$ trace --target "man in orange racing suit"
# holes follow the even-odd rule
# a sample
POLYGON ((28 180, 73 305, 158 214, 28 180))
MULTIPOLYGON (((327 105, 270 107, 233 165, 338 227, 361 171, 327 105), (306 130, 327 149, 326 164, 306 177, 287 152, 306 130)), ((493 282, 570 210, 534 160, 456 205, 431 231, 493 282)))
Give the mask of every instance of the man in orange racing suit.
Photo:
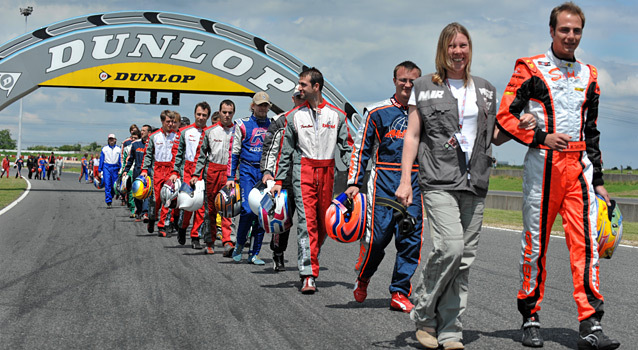
POLYGON ((601 331, 600 320, 603 315, 603 298, 599 290, 599 258, 597 250, 597 213, 594 206, 597 192, 609 203, 609 197, 604 187, 597 121, 599 96, 596 68, 577 61, 574 54, 582 35, 585 19, 581 9, 573 3, 569 2, 553 9, 550 18, 551 47, 545 54, 517 60, 514 73, 504 93, 497 117, 498 127, 512 138, 529 147, 524 163, 523 202, 523 218, 524 226, 520 264, 521 287, 518 293, 518 308, 523 317, 523 345, 531 347, 543 347, 538 314, 543 297, 546 277, 545 261, 550 232, 557 213, 561 214, 569 251, 574 290, 573 295, 577 305, 580 324, 578 349, 615 349, 620 345, 618 341, 610 339, 601 331), (518 129, 518 121, 528 113, 537 118, 536 130, 518 129))

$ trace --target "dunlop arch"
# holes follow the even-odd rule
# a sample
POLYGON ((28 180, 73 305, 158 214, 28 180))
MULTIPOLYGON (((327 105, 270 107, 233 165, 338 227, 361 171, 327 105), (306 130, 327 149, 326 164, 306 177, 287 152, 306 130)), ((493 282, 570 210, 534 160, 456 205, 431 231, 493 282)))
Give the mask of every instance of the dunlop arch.
MULTIPOLYGON (((232 26, 207 19, 174 13, 160 12, 127 11, 103 13, 68 19, 33 31, 0 46, 0 110, 40 87, 59 87, 170 92, 250 96, 257 91, 267 91, 273 103, 273 111, 278 112, 291 108, 291 95, 296 86, 298 75, 307 65, 282 49, 260 38, 232 26)), ((325 99, 346 112, 350 126, 357 130, 362 120, 352 104, 326 79, 323 91, 325 99)))

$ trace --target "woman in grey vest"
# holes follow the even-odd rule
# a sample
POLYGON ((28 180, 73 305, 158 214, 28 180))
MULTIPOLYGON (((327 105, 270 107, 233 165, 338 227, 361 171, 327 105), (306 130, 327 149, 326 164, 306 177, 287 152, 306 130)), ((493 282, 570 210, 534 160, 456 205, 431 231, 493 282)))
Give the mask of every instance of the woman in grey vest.
MULTIPOLYGON (((491 143, 499 144, 509 139, 494 128, 497 105, 495 88, 486 80, 470 74, 472 55, 472 44, 468 29, 457 23, 451 23, 442 30, 439 38, 435 60, 436 72, 415 80, 409 104, 408 126, 405 135, 402 162, 402 179, 395 196, 406 206, 412 202, 412 189, 410 185, 410 171, 416 158, 419 165, 419 181, 426 210, 433 248, 422 271, 422 277, 416 289, 416 301, 410 316, 417 326, 416 337, 424 347, 434 349, 441 344, 445 350, 463 348, 461 315, 464 311, 467 303, 469 269, 476 256, 492 160, 491 143)), ((525 127, 534 122, 528 121, 521 125, 525 127)))

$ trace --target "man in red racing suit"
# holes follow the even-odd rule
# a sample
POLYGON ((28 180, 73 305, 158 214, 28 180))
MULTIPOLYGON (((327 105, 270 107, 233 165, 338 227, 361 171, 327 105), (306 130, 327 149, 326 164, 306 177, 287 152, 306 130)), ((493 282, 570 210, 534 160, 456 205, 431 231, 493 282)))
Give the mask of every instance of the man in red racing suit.
MULTIPOLYGON (((233 101, 227 99, 220 103, 219 112, 220 117, 218 122, 204 129, 203 139, 195 170, 190 181, 191 185, 200 179, 205 179, 206 184, 205 191, 205 219, 204 240, 206 244, 205 253, 214 254, 213 246, 216 239, 216 219, 218 214, 215 204, 215 197, 226 183, 228 162, 230 156, 234 129, 232 120, 235 112, 235 105, 233 101)), ((231 218, 221 217, 222 243, 224 248, 223 257, 230 257, 234 249, 234 245, 231 239, 231 228, 232 222, 231 218)))
POLYGON ((302 284, 300 291, 305 294, 313 294, 316 290, 315 280, 319 273, 319 253, 327 235, 324 225, 324 215, 333 198, 335 158, 335 151, 338 146, 344 165, 348 162, 351 151, 352 140, 350 136, 343 111, 325 101, 322 96, 323 76, 317 69, 312 68, 301 73, 299 77, 299 86, 300 96, 305 102, 287 113, 282 146, 278 162, 278 171, 275 177, 277 183, 272 190, 273 196, 281 190, 283 182, 291 171, 293 184, 295 200, 298 216, 297 232, 298 238, 298 266, 302 284), (297 150, 301 158, 299 167, 293 167, 293 154, 297 150))
POLYGON ((161 204, 160 191, 164 183, 168 180, 172 170, 177 147, 172 147, 178 140, 177 133, 173 130, 174 118, 173 112, 168 110, 163 110, 160 115, 162 126, 160 129, 150 135, 149 138, 142 168, 141 175, 146 175, 150 169, 152 169, 153 193, 149 198, 149 212, 148 233, 154 232, 155 221, 158 220, 157 213, 159 210, 158 233, 158 237, 167 237, 165 223, 168 213, 168 209, 161 204))
MULTIPOLYGON (((180 129, 180 136, 176 154, 174 168, 169 180, 174 181, 181 176, 183 181, 189 183, 192 175, 195 169, 201 146, 203 139, 203 132, 210 114, 210 105, 206 102, 201 102, 196 105, 194 115, 196 122, 180 129)), ((193 249, 201 249, 199 241, 201 228, 204 222, 204 218, 205 210, 203 206, 196 211, 194 220, 190 235, 193 249)), ((193 212, 182 210, 180 216, 178 231, 178 242, 181 246, 185 244, 185 233, 190 223, 193 212)))

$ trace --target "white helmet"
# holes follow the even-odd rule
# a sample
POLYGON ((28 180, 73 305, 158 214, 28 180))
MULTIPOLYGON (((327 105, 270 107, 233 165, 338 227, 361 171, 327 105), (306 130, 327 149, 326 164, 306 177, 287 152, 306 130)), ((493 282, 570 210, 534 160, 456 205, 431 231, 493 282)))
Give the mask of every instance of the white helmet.
POLYGON ((275 184, 275 180, 268 180, 265 185, 262 181, 258 181, 257 183, 250 192, 248 198, 249 207, 253 213, 259 215, 260 209, 260 204, 265 195, 270 191, 275 184))
POLYGON ((127 173, 124 173, 119 181, 118 188, 118 192, 123 195, 127 194, 131 189, 132 181, 130 177, 129 177, 127 173))
POLYGON ((288 191, 284 189, 279 192, 274 198, 268 192, 263 198, 260 203, 258 215, 260 226, 264 229, 265 233, 279 234, 289 230, 292 226, 292 218, 290 214, 290 210, 288 196, 288 191))
POLYGON ((179 193, 177 197, 177 204, 178 208, 188 211, 193 212, 201 208, 203 204, 204 200, 204 193, 205 185, 204 180, 200 180, 195 183, 195 187, 193 190, 185 181, 181 186, 179 193))
POLYGON ((164 207, 175 207, 174 199, 176 199, 182 182, 178 179, 174 180, 176 181, 167 180, 163 185, 160 192, 160 197, 164 207))

